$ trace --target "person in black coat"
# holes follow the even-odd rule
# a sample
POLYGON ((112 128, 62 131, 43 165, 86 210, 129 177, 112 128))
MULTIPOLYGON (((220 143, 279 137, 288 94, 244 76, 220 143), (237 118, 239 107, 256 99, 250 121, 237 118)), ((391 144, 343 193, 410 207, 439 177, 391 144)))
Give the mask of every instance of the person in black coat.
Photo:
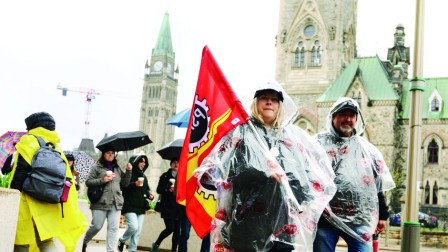
POLYGON ((136 252, 138 243, 143 224, 145 213, 149 208, 149 204, 148 200, 152 200, 154 197, 151 192, 148 183, 148 181, 144 173, 148 167, 148 160, 146 155, 139 154, 141 155, 132 156, 129 161, 132 165, 132 170, 131 181, 128 187, 123 188, 124 204, 121 213, 126 217, 127 228, 122 237, 119 238, 118 248, 119 252, 123 251, 124 245, 127 240, 130 240, 128 248, 129 252, 136 252))
POLYGON ((79 180, 78 173, 75 169, 74 167, 75 161, 74 155, 71 153, 65 153, 71 171, 73 176, 76 190, 79 191, 80 186, 79 185, 79 180))
POLYGON ((171 160, 170 164, 171 168, 166 172, 161 175, 159 181, 157 188, 157 192, 161 198, 161 216, 163 219, 166 227, 159 235, 158 239, 152 244, 152 248, 151 252, 157 252, 160 245, 162 241, 172 233, 173 233, 172 240, 172 247, 171 252, 177 252, 178 241, 180 230, 180 226, 179 215, 178 213, 179 209, 176 202, 176 197, 174 187, 177 175, 178 168, 179 164, 178 160, 171 160))
POLYGON ((1 169, 2 174, 5 175, 11 172, 12 171, 13 163, 13 155, 15 154, 10 154, 6 159, 4 165, 1 169))

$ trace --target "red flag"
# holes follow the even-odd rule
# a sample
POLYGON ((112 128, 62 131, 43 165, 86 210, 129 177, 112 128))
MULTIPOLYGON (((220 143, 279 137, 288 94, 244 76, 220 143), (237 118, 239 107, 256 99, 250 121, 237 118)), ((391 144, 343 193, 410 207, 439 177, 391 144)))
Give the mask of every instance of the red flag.
POLYGON ((177 182, 177 202, 186 205, 187 213, 189 219, 198 236, 202 238, 210 232, 211 223, 216 211, 216 188, 206 183, 198 183, 196 178, 193 175, 194 170, 199 167, 203 160, 211 151, 218 141, 230 131, 237 126, 247 122, 249 118, 241 103, 233 91, 207 46, 203 48, 201 63, 196 90, 189 121, 188 128, 181 154, 177 182))

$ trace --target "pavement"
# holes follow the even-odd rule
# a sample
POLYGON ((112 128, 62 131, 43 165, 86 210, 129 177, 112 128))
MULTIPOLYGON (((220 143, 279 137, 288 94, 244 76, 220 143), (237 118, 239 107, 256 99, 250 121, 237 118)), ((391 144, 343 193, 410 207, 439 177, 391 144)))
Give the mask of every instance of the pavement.
MULTIPOLYGON (((390 239, 386 242, 385 238, 381 237, 379 243, 379 252, 389 252, 400 251, 401 247, 400 240, 394 239, 390 239)), ((87 252, 104 252, 106 247, 104 240, 92 240, 88 245, 87 252)), ((448 252, 448 248, 443 249, 421 246, 419 252, 448 252)), ((345 242, 341 239, 338 243, 338 245, 335 252, 347 252, 348 250, 345 242)), ((124 232, 126 228, 120 228, 118 236, 121 236, 124 232)), ((149 251, 148 247, 143 249, 138 249, 137 252, 149 251)), ((168 252, 171 250, 159 249, 159 252, 168 252)), ((124 251, 128 252, 126 245, 124 251)), ((118 251, 116 247, 114 251, 118 251)), ((191 252, 196 252, 195 250, 191 252)), ((166 238, 169 239, 171 238, 166 238)))
MULTIPOLYGON (((387 243, 384 238, 381 238, 379 242, 379 251, 385 251, 383 252, 390 251, 388 252, 396 251, 400 251, 401 247, 400 240, 393 239, 389 239, 387 243)), ((431 247, 421 246, 419 249, 420 252, 448 252, 448 249, 433 248, 431 247)), ((336 252, 347 252, 348 250, 346 245, 344 241, 340 240, 337 247, 336 252)))
MULTIPOLYGON (((389 252, 396 251, 400 251, 401 247, 401 245, 396 241, 389 241, 387 245, 386 244, 384 240, 380 240, 379 252, 380 251, 389 252)), ((103 241, 92 241, 88 244, 87 251, 88 252, 104 252, 105 250, 105 242, 103 241)), ((421 248, 420 246, 420 252, 448 252, 448 249, 442 249, 427 247, 422 246, 421 248)), ((348 250, 344 242, 339 242, 337 247, 336 252, 347 252, 348 250)), ((170 250, 159 250, 159 252, 167 252, 170 250)), ((145 249, 147 250, 137 250, 138 252, 149 251, 149 250, 145 249)), ((125 247, 124 251, 126 252, 128 251, 126 247, 125 247)), ((124 230, 120 229, 120 231, 124 232, 124 230)))
MULTIPOLYGON (((102 252, 106 251, 106 246, 105 241, 97 241, 91 240, 93 241, 89 242, 86 251, 89 252, 102 252)), ((145 249, 145 250, 138 249, 137 252, 144 252, 150 251, 149 249, 145 249)), ((162 249, 158 251, 161 252, 167 252, 170 250, 164 250, 162 249)), ((127 247, 126 245, 124 250, 124 252, 128 252, 127 247)), ((115 247, 115 251, 118 251, 117 247, 116 249, 115 247)), ((118 246, 118 243, 115 245, 118 246)))
MULTIPOLYGON (((87 252, 104 252, 105 250, 105 245, 104 241, 95 242, 91 241, 93 242, 90 242, 87 248, 87 252)), ((380 246, 379 249, 380 252, 382 251, 386 252, 387 251, 391 252, 392 251, 400 251, 400 247, 401 246, 398 245, 394 246, 380 246)), ((448 252, 448 249, 439 249, 435 248, 421 247, 419 252, 448 252)), ((338 246, 336 250, 336 252, 347 252, 348 250, 346 247, 342 246, 338 246)), ((150 250, 137 250, 137 252, 141 252, 148 251, 150 250)), ((159 250, 159 252, 166 252, 170 250, 168 250, 159 250)), ((126 247, 123 251, 128 251, 126 247)))

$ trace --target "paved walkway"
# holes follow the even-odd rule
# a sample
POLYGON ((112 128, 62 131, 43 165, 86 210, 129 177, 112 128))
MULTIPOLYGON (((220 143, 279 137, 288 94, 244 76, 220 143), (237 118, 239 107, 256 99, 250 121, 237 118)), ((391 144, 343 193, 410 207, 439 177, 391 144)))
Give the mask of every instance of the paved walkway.
MULTIPOLYGON (((91 243, 90 241, 88 248, 87 247, 87 252, 104 252, 105 250, 105 245, 104 241, 94 242, 93 240, 91 243)), ((385 244, 380 244, 380 248, 379 251, 389 252, 396 251, 400 251, 401 246, 397 244, 393 244, 386 246, 383 245, 385 244)), ((439 249, 435 248, 421 247, 419 252, 448 252, 448 249, 439 249)), ((337 248, 336 252, 346 252, 348 251, 346 247, 342 244, 337 248)), ((170 250, 158 250, 161 252, 167 252, 170 250)), ((139 252, 147 251, 149 250, 136 250, 139 252)), ((128 251, 125 247, 124 251, 128 251)))
MULTIPOLYGON (((383 252, 390 251, 388 252, 396 251, 400 251, 401 249, 400 241, 396 240, 390 239, 386 247, 386 243, 383 237, 380 241, 379 246, 379 251, 385 251, 383 252)), ((448 252, 448 249, 443 249, 433 248, 421 246, 420 248, 420 252, 448 252)), ((340 240, 338 244, 337 252, 347 252, 348 250, 344 241, 340 240)))
MULTIPOLYGON (((385 241, 382 237, 379 244, 379 251, 387 252, 400 251, 401 247, 399 243, 399 240, 389 239, 387 246, 385 241)), ((105 252, 105 241, 98 241, 92 240, 88 245, 87 252, 105 252)), ((426 247, 421 247, 419 252, 448 252, 448 249, 442 249, 426 247)), ((336 252, 348 252, 346 245, 342 239, 338 244, 336 252)), ((119 232, 120 237, 125 230, 125 229, 120 227, 119 232)), ((169 250, 160 249, 159 252, 169 252, 169 250)), ((136 250, 138 252, 149 251, 147 250, 136 250)), ((124 252, 129 252, 125 246, 124 252)), ((195 250, 191 252, 196 252, 195 250)))

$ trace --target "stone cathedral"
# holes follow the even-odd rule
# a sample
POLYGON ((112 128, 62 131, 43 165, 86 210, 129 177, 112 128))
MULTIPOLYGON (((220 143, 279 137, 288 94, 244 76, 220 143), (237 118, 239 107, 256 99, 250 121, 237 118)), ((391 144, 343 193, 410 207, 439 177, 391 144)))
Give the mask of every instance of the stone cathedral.
MULTIPOLYGON (((356 50, 357 13, 357 0, 281 0, 278 29, 276 36, 277 55, 275 77, 293 98, 300 108, 300 114, 295 123, 312 135, 325 129, 325 119, 332 104, 341 96, 352 97, 360 104, 367 126, 363 136, 380 149, 399 187, 392 192, 391 205, 394 212, 400 211, 400 196, 405 193, 409 135, 409 117, 410 103, 408 67, 411 63, 410 50, 405 43, 405 28, 401 25, 397 25, 393 37, 393 43, 387 52, 387 59, 381 59, 377 56, 358 58, 356 50)), ((441 217, 448 215, 448 106, 445 100, 448 96, 448 78, 426 78, 426 86, 422 96, 423 106, 420 166, 418 172, 420 210, 441 217)))
MULTIPOLYGON (((383 38, 393 42, 387 52, 387 59, 381 59, 377 56, 365 57, 357 57, 356 46, 357 16, 357 0, 280 0, 278 31, 275 35, 277 55, 275 65, 275 79, 284 86, 285 90, 295 101, 299 107, 300 115, 294 123, 312 135, 325 129, 325 119, 332 104, 341 96, 354 98, 360 104, 366 123, 366 129, 363 136, 380 149, 393 175, 398 188, 389 195, 393 212, 400 212, 400 199, 405 192, 408 148, 410 98, 409 89, 410 83, 408 73, 411 62, 411 48, 406 47, 405 27, 399 24, 389 24, 396 29, 390 38, 383 38)), ((140 129, 148 134, 154 143, 147 146, 145 150, 150 160, 150 186, 155 189, 160 173, 168 169, 168 162, 161 160, 155 151, 161 147, 159 143, 166 143, 174 139, 174 127, 166 125, 166 121, 175 114, 177 94, 177 68, 174 72, 175 56, 172 45, 169 23, 169 15, 165 14, 156 44, 146 64, 140 115, 140 129)), ((448 78, 426 78, 425 90, 422 95, 423 106, 420 166, 418 172, 420 210, 441 217, 448 215, 448 148, 448 106, 445 100, 448 96, 448 78)))

